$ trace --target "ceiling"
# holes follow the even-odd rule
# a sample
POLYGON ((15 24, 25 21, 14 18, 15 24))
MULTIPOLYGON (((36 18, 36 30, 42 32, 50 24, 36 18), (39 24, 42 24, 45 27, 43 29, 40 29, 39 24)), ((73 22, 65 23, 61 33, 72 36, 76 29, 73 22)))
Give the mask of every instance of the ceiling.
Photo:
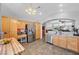
POLYGON ((2 3, 1 6, 1 15, 4 16, 2 15, 6 16, 10 16, 22 19, 22 20, 26 20, 39 21, 42 23, 46 21, 51 19, 62 18, 67 18, 74 19, 78 21, 79 17, 79 3, 32 3, 33 4, 29 3, 2 3), (25 11, 26 8, 27 10, 28 6, 30 6, 31 4, 33 8, 38 8, 37 11, 41 11, 42 13, 42 15, 35 15, 37 16, 28 15, 25 11), (62 6, 60 6, 60 4, 64 5, 62 6), (40 7, 40 8, 37 7, 41 6, 40 7))

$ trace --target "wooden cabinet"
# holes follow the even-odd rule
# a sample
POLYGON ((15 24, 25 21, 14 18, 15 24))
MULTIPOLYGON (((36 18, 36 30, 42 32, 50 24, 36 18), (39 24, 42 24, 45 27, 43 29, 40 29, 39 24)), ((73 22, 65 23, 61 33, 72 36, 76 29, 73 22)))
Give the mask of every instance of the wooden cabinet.
POLYGON ((55 36, 53 40, 53 44, 57 46, 71 50, 76 52, 79 53, 79 37, 77 36, 70 36, 72 37, 68 36, 55 36))
POLYGON ((53 44, 57 46, 59 45, 59 37, 58 36, 54 36, 53 40, 53 44))
POLYGON ((2 31, 5 32, 4 36, 2 37, 7 38, 11 37, 18 38, 17 31, 18 28, 23 29, 25 29, 25 26, 26 22, 20 21, 14 18, 3 16, 2 17, 2 31))
POLYGON ((55 36, 53 39, 53 44, 60 47, 66 48, 67 42, 66 43, 66 38, 65 38, 61 36, 55 36))
POLYGON ((17 38, 17 23, 18 21, 10 17, 8 17, 2 16, 2 30, 5 34, 4 33, 4 38, 14 37, 17 38))
POLYGON ((15 18, 2 16, 2 31, 6 33, 5 35, 4 33, 4 38, 15 37, 13 38, 18 38, 18 34, 17 33, 18 29, 23 29, 21 30, 25 29, 25 25, 30 23, 33 23, 33 27, 32 30, 34 27, 34 34, 36 39, 41 39, 42 33, 41 34, 42 30, 42 26, 41 23, 37 22, 33 22, 35 23, 31 22, 28 23, 28 21, 22 21, 15 18))
POLYGON ((10 21, 10 37, 18 38, 17 37, 17 25, 18 21, 14 19, 11 18, 10 21))
POLYGON ((77 44, 78 46, 77 41, 78 40, 77 37, 69 37, 67 40, 67 49, 73 50, 74 51, 78 51, 78 47, 77 44))
POLYGON ((67 47, 67 41, 66 37, 61 36, 60 38, 59 36, 59 46, 65 48, 67 47))
POLYGON ((18 23, 17 28, 24 29, 25 29, 25 25, 28 23, 23 21, 18 21, 18 23))
POLYGON ((8 38, 10 37, 10 21, 9 17, 2 16, 2 32, 4 32, 4 33, 3 37, 8 38))

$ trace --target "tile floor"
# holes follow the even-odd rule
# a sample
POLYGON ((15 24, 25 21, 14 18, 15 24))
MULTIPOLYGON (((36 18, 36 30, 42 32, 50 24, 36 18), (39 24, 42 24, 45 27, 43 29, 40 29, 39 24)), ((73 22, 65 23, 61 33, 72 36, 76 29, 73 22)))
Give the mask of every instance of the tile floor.
POLYGON ((59 47, 56 47, 56 46, 45 42, 41 40, 37 40, 31 43, 26 44, 28 43, 23 43, 21 44, 25 47, 25 51, 21 54, 24 55, 75 55, 77 54, 73 52, 59 47))

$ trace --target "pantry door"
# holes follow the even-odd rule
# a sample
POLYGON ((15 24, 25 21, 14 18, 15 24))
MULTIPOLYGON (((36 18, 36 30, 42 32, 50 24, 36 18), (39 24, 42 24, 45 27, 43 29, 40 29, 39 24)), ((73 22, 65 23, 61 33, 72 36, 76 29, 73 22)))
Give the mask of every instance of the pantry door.
POLYGON ((41 34, 42 28, 41 24, 37 22, 36 24, 35 22, 35 38, 37 39, 41 39, 41 36, 42 32, 41 34))

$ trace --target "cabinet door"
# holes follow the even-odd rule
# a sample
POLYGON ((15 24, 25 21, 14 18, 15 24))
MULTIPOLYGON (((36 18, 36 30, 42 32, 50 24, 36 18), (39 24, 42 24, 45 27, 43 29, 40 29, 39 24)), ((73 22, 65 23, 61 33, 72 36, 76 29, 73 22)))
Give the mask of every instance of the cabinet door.
POLYGON ((2 16, 2 32, 4 32, 3 38, 4 37, 5 38, 9 38, 10 34, 10 21, 9 23, 10 19, 8 17, 2 16))
POLYGON ((11 18, 10 23, 10 37, 18 38, 17 37, 17 20, 15 20, 11 18))
POLYGON ((18 24, 17 27, 21 29, 25 29, 25 25, 26 23, 22 21, 18 21, 17 24, 18 24))
POLYGON ((57 46, 59 46, 59 37, 58 36, 54 36, 53 40, 53 44, 57 46))
POLYGON ((71 50, 76 51, 78 50, 77 45, 77 38, 75 37, 70 37, 69 39, 68 37, 67 44, 67 48, 71 50))
POLYGON ((66 48, 67 44, 66 40, 67 42, 67 38, 62 36, 60 37, 59 38, 59 46, 65 48, 66 48))
POLYGON ((79 36, 77 39, 77 44, 78 54, 79 52, 79 36))

